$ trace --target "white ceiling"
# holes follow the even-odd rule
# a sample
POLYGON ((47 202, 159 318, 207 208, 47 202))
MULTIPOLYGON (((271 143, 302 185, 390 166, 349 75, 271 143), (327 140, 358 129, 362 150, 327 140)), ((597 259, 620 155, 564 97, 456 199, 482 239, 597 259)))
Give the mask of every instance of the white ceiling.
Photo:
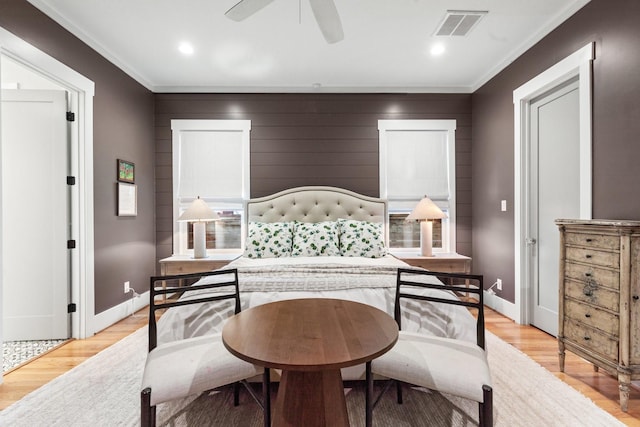
POLYGON ((277 0, 242 22, 234 22, 223 15, 237 0, 28 0, 33 4, 149 89, 158 92, 473 92, 534 44, 586 4, 590 0, 335 0, 344 31, 344 40, 334 44, 325 41, 317 25, 307 0, 277 0), (484 10, 488 12, 466 37, 437 37, 433 35, 448 10, 484 10), (445 45, 446 50, 440 57, 429 54, 432 45, 439 42, 445 45), (177 48, 183 42, 188 42, 195 48, 192 55, 184 55, 177 48))

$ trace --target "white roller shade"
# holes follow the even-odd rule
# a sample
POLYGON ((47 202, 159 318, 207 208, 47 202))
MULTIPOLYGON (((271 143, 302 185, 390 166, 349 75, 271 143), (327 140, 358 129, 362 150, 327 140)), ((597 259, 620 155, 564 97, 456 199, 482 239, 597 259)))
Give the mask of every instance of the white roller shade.
POLYGON ((387 140, 386 148, 387 170, 387 196, 389 200, 405 200, 409 199, 418 200, 427 195, 433 200, 448 200, 450 196, 448 161, 447 131, 433 130, 388 130, 386 134, 387 140))
POLYGON ((195 130, 180 132, 179 151, 179 168, 178 199, 194 198, 198 196, 204 199, 237 199, 242 197, 244 168, 243 161, 243 135, 241 131, 195 130))

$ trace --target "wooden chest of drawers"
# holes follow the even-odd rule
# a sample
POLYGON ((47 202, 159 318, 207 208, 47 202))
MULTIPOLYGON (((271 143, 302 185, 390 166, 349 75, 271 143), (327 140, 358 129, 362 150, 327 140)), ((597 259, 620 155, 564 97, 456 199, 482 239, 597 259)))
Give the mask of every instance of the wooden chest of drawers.
POLYGON ((621 410, 627 411, 630 382, 640 377, 640 265, 640 221, 586 220, 574 220, 560 219, 555 222, 560 228, 559 317, 559 330, 558 334, 560 370, 564 371, 565 350, 569 350, 594 364, 595 369, 601 368, 612 375, 617 376, 619 383, 621 410))

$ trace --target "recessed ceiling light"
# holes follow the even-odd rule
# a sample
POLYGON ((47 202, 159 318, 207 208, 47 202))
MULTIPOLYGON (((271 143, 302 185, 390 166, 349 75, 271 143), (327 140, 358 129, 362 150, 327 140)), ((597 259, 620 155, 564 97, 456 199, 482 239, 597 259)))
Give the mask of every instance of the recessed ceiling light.
POLYGON ((180 44, 178 48, 180 52, 186 55, 191 55, 194 53, 194 49, 192 45, 190 43, 184 42, 180 44))
POLYGON ((430 53, 434 56, 438 56, 444 53, 445 51, 445 46, 441 43, 437 43, 431 47, 430 53))

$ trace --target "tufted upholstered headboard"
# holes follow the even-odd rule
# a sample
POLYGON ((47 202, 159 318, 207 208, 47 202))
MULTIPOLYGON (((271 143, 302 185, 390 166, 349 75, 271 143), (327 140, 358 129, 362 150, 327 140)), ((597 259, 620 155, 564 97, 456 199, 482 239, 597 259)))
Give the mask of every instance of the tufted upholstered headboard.
POLYGON ((247 221, 266 222, 285 222, 290 221, 311 222, 334 221, 340 218, 372 222, 385 224, 385 238, 387 234, 386 229, 387 207, 386 200, 363 195, 348 190, 335 187, 319 186, 308 186, 288 189, 265 197, 250 199, 246 204, 247 221))

